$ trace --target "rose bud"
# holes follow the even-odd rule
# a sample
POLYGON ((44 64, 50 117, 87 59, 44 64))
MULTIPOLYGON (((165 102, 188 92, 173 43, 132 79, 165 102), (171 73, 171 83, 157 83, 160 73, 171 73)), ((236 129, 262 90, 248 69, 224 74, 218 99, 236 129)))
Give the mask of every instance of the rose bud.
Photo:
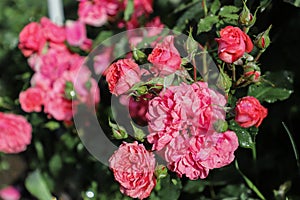
POLYGON ((243 73, 244 78, 250 81, 255 82, 255 83, 260 81, 261 70, 260 69, 257 65, 258 64, 252 63, 254 62, 251 62, 247 63, 244 67, 243 65, 244 71, 244 75, 243 73))
POLYGON ((189 32, 189 34, 188 38, 186 42, 186 49, 189 55, 190 54, 194 53, 196 52, 198 48, 198 44, 197 41, 195 41, 192 35, 192 27, 189 32))
POLYGON ((215 130, 219 133, 222 133, 228 130, 228 124, 225 120, 219 119, 215 121, 213 125, 215 130))
POLYGON ((239 24, 245 27, 249 28, 254 25, 254 24, 256 20, 256 11, 254 15, 252 15, 252 14, 248 8, 247 7, 245 3, 244 4, 243 9, 239 16, 239 19, 238 20, 239 24))
POLYGON ((259 34, 254 41, 255 45, 260 49, 263 51, 269 46, 271 42, 270 40, 269 33, 272 27, 272 25, 270 25, 268 29, 265 31, 259 34))
POLYGON ((166 166, 162 165, 157 165, 155 169, 155 172, 154 173, 157 179, 165 178, 168 174, 168 170, 166 166))
POLYGON ((259 127, 262 122, 262 121, 267 115, 267 109, 261 105, 259 101, 255 97, 249 96, 247 96, 240 99, 239 100, 236 105, 235 111, 236 117, 235 115, 235 120, 240 126, 244 128, 248 128, 252 126, 259 127))

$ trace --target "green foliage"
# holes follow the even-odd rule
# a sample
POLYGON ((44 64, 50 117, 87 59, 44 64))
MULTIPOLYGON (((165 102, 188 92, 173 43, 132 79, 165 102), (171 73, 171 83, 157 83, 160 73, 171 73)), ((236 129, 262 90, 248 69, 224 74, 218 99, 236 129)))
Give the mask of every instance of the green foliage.
POLYGON ((248 93, 249 96, 253 96, 260 100, 260 101, 264 101, 269 103, 273 103, 279 100, 284 100, 290 97, 290 96, 293 92, 292 86, 293 82, 293 73, 292 73, 288 71, 281 71, 277 72, 266 72, 264 77, 265 81, 263 83, 255 85, 251 85, 249 88, 248 93))
POLYGON ((41 173, 39 170, 36 170, 28 175, 25 181, 25 185, 27 190, 38 199, 41 200, 51 200, 52 198, 52 196, 41 173))
POLYGON ((297 7, 300 7, 300 0, 285 0, 283 1, 291 4, 297 7))
POLYGON ((197 34, 199 34, 203 32, 207 32, 211 30, 214 24, 215 25, 219 20, 218 16, 215 16, 211 15, 213 16, 208 16, 204 18, 200 19, 199 23, 198 24, 198 29, 197 34))

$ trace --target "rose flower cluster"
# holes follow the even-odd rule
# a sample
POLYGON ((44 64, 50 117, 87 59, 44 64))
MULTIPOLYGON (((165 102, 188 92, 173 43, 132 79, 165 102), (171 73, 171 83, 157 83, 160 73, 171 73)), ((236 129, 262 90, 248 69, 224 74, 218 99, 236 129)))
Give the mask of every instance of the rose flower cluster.
MULTIPOLYGON (((159 80, 163 80, 171 75, 178 76, 186 71, 180 54, 174 43, 175 35, 168 35, 161 38, 155 43, 151 44, 153 50, 147 55, 142 56, 147 58, 147 66, 139 65, 135 58, 120 59, 113 63, 106 69, 104 74, 110 91, 113 95, 128 99, 128 103, 122 104, 128 107, 131 119, 141 126, 148 126, 148 132, 145 136, 146 142, 152 146, 148 150, 143 144, 145 140, 136 139, 143 143, 134 142, 132 143, 124 142, 110 159, 110 166, 116 179, 120 184, 121 192, 131 197, 143 199, 149 196, 158 178, 158 169, 159 163, 155 160, 153 152, 165 161, 168 170, 174 172, 180 177, 184 176, 192 180, 207 178, 210 170, 228 165, 234 160, 234 153, 239 145, 237 134, 226 127, 220 128, 220 124, 227 124, 226 109, 227 103, 227 95, 209 87, 205 81, 187 81, 183 78, 181 82, 165 87, 159 80)), ((253 49, 253 44, 249 36, 237 27, 228 26, 220 31, 220 38, 215 38, 219 46, 218 52, 220 59, 227 63, 232 63, 238 60, 253 49)), ((253 126, 258 127, 267 114, 267 109, 263 107, 257 99, 250 96, 246 96, 237 101, 234 109, 235 120, 241 127, 246 128, 253 126)))

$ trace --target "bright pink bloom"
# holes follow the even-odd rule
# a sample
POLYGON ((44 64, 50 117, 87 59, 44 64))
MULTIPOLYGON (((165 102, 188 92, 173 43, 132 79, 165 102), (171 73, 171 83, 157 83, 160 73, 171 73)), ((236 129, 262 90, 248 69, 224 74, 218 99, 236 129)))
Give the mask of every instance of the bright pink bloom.
POLYGON ((236 113, 235 120, 241 127, 247 128, 253 126, 259 127, 263 120, 267 115, 267 109, 261 105, 259 101, 254 97, 250 96, 247 96, 240 99, 239 100, 236 105, 235 112, 236 113))
POLYGON ((107 69, 106 79, 108 83, 109 87, 109 89, 112 94, 119 95, 123 94, 129 90, 132 86, 140 81, 140 77, 141 75, 139 66, 131 59, 121 59, 109 66, 108 71, 107 69))
POLYGON ((28 146, 31 142, 32 132, 32 128, 31 126, 23 116, 12 114, 4 113, 0 112, 0 139, 1 137, 0 144, 0 151, 6 153, 18 153, 23 151, 26 150, 27 144, 28 146))
POLYGON ((59 43, 63 43, 66 39, 66 35, 64 27, 59 26, 55 24, 49 19, 47 17, 43 17, 40 21, 41 25, 42 26, 44 35, 46 39, 50 42, 59 43))
POLYGON ((19 36, 19 44, 18 46, 21 50, 24 55, 24 56, 28 57, 34 53, 41 53, 46 43, 46 39, 43 32, 42 28, 39 24, 35 22, 32 22, 30 23, 24 27, 19 36))
POLYGON ((217 41, 219 46, 218 50, 219 58, 225 62, 228 63, 232 63, 242 57, 246 51, 248 53, 252 51, 253 47, 253 44, 250 38, 250 37, 237 27, 229 26, 226 27, 220 31, 220 38, 216 38, 216 42, 217 41))
POLYGON ((166 146, 171 140, 184 132, 193 135, 206 135, 214 132, 213 123, 218 119, 225 119, 225 113, 223 109, 226 103, 225 97, 219 93, 208 88, 207 84, 203 82, 197 82, 191 85, 182 84, 179 86, 172 86, 161 92, 159 96, 151 100, 149 104, 148 112, 146 116, 148 120, 149 128, 150 133, 147 138, 149 142, 153 144, 153 150, 160 150, 166 146))
POLYGON ((4 200, 19 200, 21 197, 20 193, 17 189, 12 186, 9 186, 0 190, 0 198, 4 200))
POLYGON ((39 112, 42 110, 42 106, 44 102, 45 93, 44 92, 41 88, 37 87, 32 87, 30 88, 29 88, 25 91, 21 92, 19 96, 19 100, 21 105, 21 108, 26 112, 39 112))
POLYGON ((190 136, 187 134, 182 134, 173 139, 166 147, 164 150, 164 154, 165 158, 168 163, 168 167, 170 170, 176 172, 181 178, 183 174, 190 179, 193 180, 200 178, 202 179, 207 177, 210 169, 219 168, 227 165, 231 163, 234 159, 234 152, 238 147, 238 139, 235 133, 231 131, 227 131, 223 133, 214 133, 210 135, 200 136, 190 136))
POLYGON ((80 21, 76 21, 68 20, 66 23, 66 33, 67 41, 70 45, 79 47, 83 49, 90 49, 92 44, 91 40, 87 38, 86 28, 84 23, 80 21))
POLYGON ((106 71, 110 64, 112 60, 112 58, 114 47, 104 47, 101 52, 94 57, 94 70, 96 74, 105 76, 106 75, 106 71))
POLYGON ((155 73, 157 73, 161 75, 168 75, 173 73, 177 70, 180 69, 181 63, 181 58, 179 53, 177 49, 175 48, 174 43, 174 36, 169 36, 165 37, 162 43, 156 45, 152 52, 148 57, 148 60, 154 65, 151 70, 155 73))
POLYGON ((156 180, 154 174, 155 166, 156 162, 153 153, 146 150, 143 144, 139 144, 136 141, 132 143, 123 143, 114 153, 109 160, 111 170, 113 171, 115 179, 120 183, 120 191, 124 194, 134 198, 144 199, 148 197, 156 184, 156 180))
POLYGON ((89 25, 99 27, 106 23, 108 20, 110 16, 114 16, 117 14, 120 4, 117 0, 81 0, 79 4, 78 14, 79 16, 80 21, 81 21, 89 25))
POLYGON ((145 30, 148 30, 147 35, 149 37, 151 37, 159 35, 162 31, 164 27, 164 25, 161 21, 159 16, 157 16, 147 23, 146 23, 145 27, 149 28, 145 30))

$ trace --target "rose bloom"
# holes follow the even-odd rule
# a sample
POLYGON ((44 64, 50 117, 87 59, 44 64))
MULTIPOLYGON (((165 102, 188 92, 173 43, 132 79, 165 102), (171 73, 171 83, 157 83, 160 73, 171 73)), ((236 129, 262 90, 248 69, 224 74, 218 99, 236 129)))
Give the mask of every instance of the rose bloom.
POLYGON ((58 43, 63 43, 66 39, 66 37, 65 28, 57 25, 52 22, 49 18, 45 17, 41 18, 40 22, 43 29, 43 32, 47 40, 51 42, 58 43))
POLYGON ((179 53, 177 49, 175 48, 174 43, 174 36, 171 36, 171 35, 164 38, 163 42, 156 45, 151 54, 149 54, 148 59, 154 66, 152 67, 152 71, 161 75, 168 75, 173 73, 177 70, 180 69, 181 63, 181 58, 179 53))
POLYGON ((229 26, 228 26, 226 27, 220 31, 220 38, 216 38, 216 42, 217 41, 219 46, 218 49, 218 54, 220 59, 227 63, 232 63, 234 62, 243 56, 246 51, 247 53, 251 52, 253 48, 253 44, 250 38, 250 37, 237 27, 229 26))
POLYGON ((24 27, 19 36, 19 44, 18 46, 22 52, 24 56, 28 57, 34 53, 41 53, 46 43, 46 39, 43 33, 42 27, 37 23, 36 22, 32 22, 30 23, 24 27))
POLYGON ((92 41, 89 41, 91 40, 87 38, 86 28, 84 23, 80 21, 77 21, 67 20, 66 25, 66 38, 68 43, 73 46, 77 46, 84 50, 86 49, 86 50, 90 49, 92 45, 92 41))
POLYGON ((44 102, 44 96, 45 96, 44 92, 41 88, 35 87, 31 87, 33 88, 29 88, 25 91, 21 92, 19 96, 19 100, 21 105, 21 108, 26 112, 40 112, 42 108, 42 106, 44 102))
POLYGON ((109 89, 112 94, 119 95, 123 94, 129 90, 132 86, 140 81, 140 74, 141 74, 139 66, 131 59, 121 59, 109 66, 107 70, 106 76, 106 80, 108 83, 109 89))
POLYGON ((26 150, 27 144, 28 146, 31 142, 32 132, 32 128, 31 126, 23 116, 12 114, 4 113, 0 112, 0 139, 1 137, 0 144, 0 152, 9 153, 18 153, 23 151, 26 150))
POLYGON ((148 111, 146 115, 148 121, 149 135, 146 137, 149 143, 153 144, 152 150, 160 150, 166 146, 171 140, 184 132, 193 135, 206 135, 214 132, 213 123, 218 119, 225 120, 225 113, 223 109, 226 103, 225 97, 219 93, 211 89, 209 89, 207 83, 203 82, 197 82, 191 85, 182 84, 178 86, 172 86, 161 92, 158 97, 156 97, 149 102, 148 111))
POLYGON ((154 174, 156 162, 153 153, 146 150, 143 144, 140 144, 136 141, 132 143, 128 143, 124 142, 114 153, 109 160, 109 165, 114 174, 115 179, 120 183, 120 191, 124 194, 133 198, 145 199, 149 196, 152 190, 156 184, 156 180, 154 174))
POLYGON ((259 101, 254 97, 250 96, 247 96, 240 99, 239 99, 236 105, 235 112, 236 116, 235 117, 235 121, 242 127, 247 128, 252 126, 259 127, 262 122, 262 121, 267 115, 267 109, 261 105, 259 101))
POLYGON ((195 180, 199 178, 203 179, 208 176, 209 170, 222 167, 227 165, 231 163, 234 159, 234 152, 239 146, 237 137, 235 133, 231 131, 227 131, 223 133, 214 133, 210 135, 202 136, 191 136, 187 134, 182 134, 173 139, 166 147, 163 151, 164 153, 164 157, 168 163, 168 168, 172 171, 177 173, 179 177, 185 176, 192 180, 195 180))
POLYGON ((12 186, 7 186, 9 187, 6 187, 0 190, 0 198, 4 200, 19 200, 21 197, 20 193, 17 189, 12 186))

